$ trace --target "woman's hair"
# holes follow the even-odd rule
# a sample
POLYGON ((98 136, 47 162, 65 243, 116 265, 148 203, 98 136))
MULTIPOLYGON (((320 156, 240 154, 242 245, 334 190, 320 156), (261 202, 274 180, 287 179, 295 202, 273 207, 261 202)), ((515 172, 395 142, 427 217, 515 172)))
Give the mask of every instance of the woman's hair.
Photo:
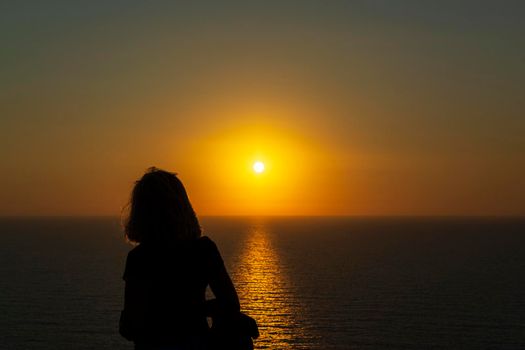
POLYGON ((151 167, 146 172, 136 183, 132 191, 130 201, 127 207, 128 213, 124 220, 124 229, 126 238, 131 242, 136 243, 150 242, 165 243, 173 241, 197 238, 201 236, 201 228, 195 213, 192 207, 183 184, 174 173, 151 167))

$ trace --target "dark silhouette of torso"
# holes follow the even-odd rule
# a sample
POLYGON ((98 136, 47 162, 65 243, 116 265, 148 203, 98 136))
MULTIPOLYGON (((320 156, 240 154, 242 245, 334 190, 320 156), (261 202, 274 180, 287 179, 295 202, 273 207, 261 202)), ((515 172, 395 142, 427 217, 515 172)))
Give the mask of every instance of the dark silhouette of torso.
POLYGON ((179 344, 192 337, 205 338, 209 330, 206 316, 210 314, 210 304, 205 302, 205 289, 209 284, 217 299, 214 306, 235 311, 239 310, 238 297, 224 266, 221 256, 214 242, 206 236, 195 239, 164 244, 142 243, 129 252, 123 277, 126 283, 124 310, 123 315, 124 326, 130 338, 138 344, 164 345, 179 344))

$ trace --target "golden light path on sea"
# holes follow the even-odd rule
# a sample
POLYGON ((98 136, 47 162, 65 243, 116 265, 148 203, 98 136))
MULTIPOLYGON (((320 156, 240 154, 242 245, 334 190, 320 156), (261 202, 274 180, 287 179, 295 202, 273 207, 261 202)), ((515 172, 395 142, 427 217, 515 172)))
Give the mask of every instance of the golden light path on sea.
POLYGON ((263 221, 251 225, 241 254, 232 275, 240 298, 243 311, 255 318, 258 323, 261 335, 254 344, 257 349, 301 349, 302 341, 309 336, 303 334, 297 316, 301 313, 301 308, 294 295, 293 287, 287 275, 279 256, 273 246, 269 235, 263 221))

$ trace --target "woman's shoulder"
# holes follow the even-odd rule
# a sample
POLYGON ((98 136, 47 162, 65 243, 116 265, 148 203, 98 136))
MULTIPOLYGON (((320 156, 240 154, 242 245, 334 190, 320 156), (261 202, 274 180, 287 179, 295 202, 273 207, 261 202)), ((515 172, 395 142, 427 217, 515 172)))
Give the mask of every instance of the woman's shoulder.
POLYGON ((129 251, 127 255, 123 278, 126 282, 130 277, 135 276, 143 270, 142 258, 144 249, 142 244, 138 244, 129 251))
POLYGON ((210 249, 217 250, 217 246, 216 244, 210 237, 206 236, 202 236, 197 239, 197 241, 200 246, 206 249, 210 249))
POLYGON ((141 244, 136 244, 132 249, 128 251, 128 258, 131 257, 133 257, 137 255, 140 255, 143 250, 143 245, 141 244))
POLYGON ((211 261, 214 265, 218 263, 222 263, 223 261, 220 253, 218 248, 216 244, 212 239, 207 236, 203 236, 198 238, 199 243, 200 242, 201 247, 201 251, 207 258, 205 259, 211 261))
POLYGON ((130 250, 128 251, 126 261, 126 269, 130 269, 133 270, 137 268, 137 266, 141 266, 143 261, 145 260, 145 256, 146 254, 144 245, 142 243, 135 246, 130 250))
POLYGON ((197 240, 201 242, 207 242, 204 244, 209 244, 210 242, 213 243, 212 239, 208 236, 204 235, 197 238, 197 240))

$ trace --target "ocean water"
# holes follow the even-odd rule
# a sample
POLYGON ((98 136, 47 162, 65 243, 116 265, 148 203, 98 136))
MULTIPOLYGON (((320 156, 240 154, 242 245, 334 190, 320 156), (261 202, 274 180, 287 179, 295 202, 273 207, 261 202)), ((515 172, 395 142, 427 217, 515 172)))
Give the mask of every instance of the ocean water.
MULTIPOLYGON (((205 232, 217 243, 240 296, 243 310, 258 321, 262 335, 254 344, 260 349, 525 349, 525 219, 510 218, 259 218, 209 217, 200 219, 205 232)), ((118 319, 122 304, 124 283, 121 278, 126 255, 131 246, 124 242, 117 218, 18 218, 0 220, 0 349, 132 349, 132 345, 118 335, 118 319)))

